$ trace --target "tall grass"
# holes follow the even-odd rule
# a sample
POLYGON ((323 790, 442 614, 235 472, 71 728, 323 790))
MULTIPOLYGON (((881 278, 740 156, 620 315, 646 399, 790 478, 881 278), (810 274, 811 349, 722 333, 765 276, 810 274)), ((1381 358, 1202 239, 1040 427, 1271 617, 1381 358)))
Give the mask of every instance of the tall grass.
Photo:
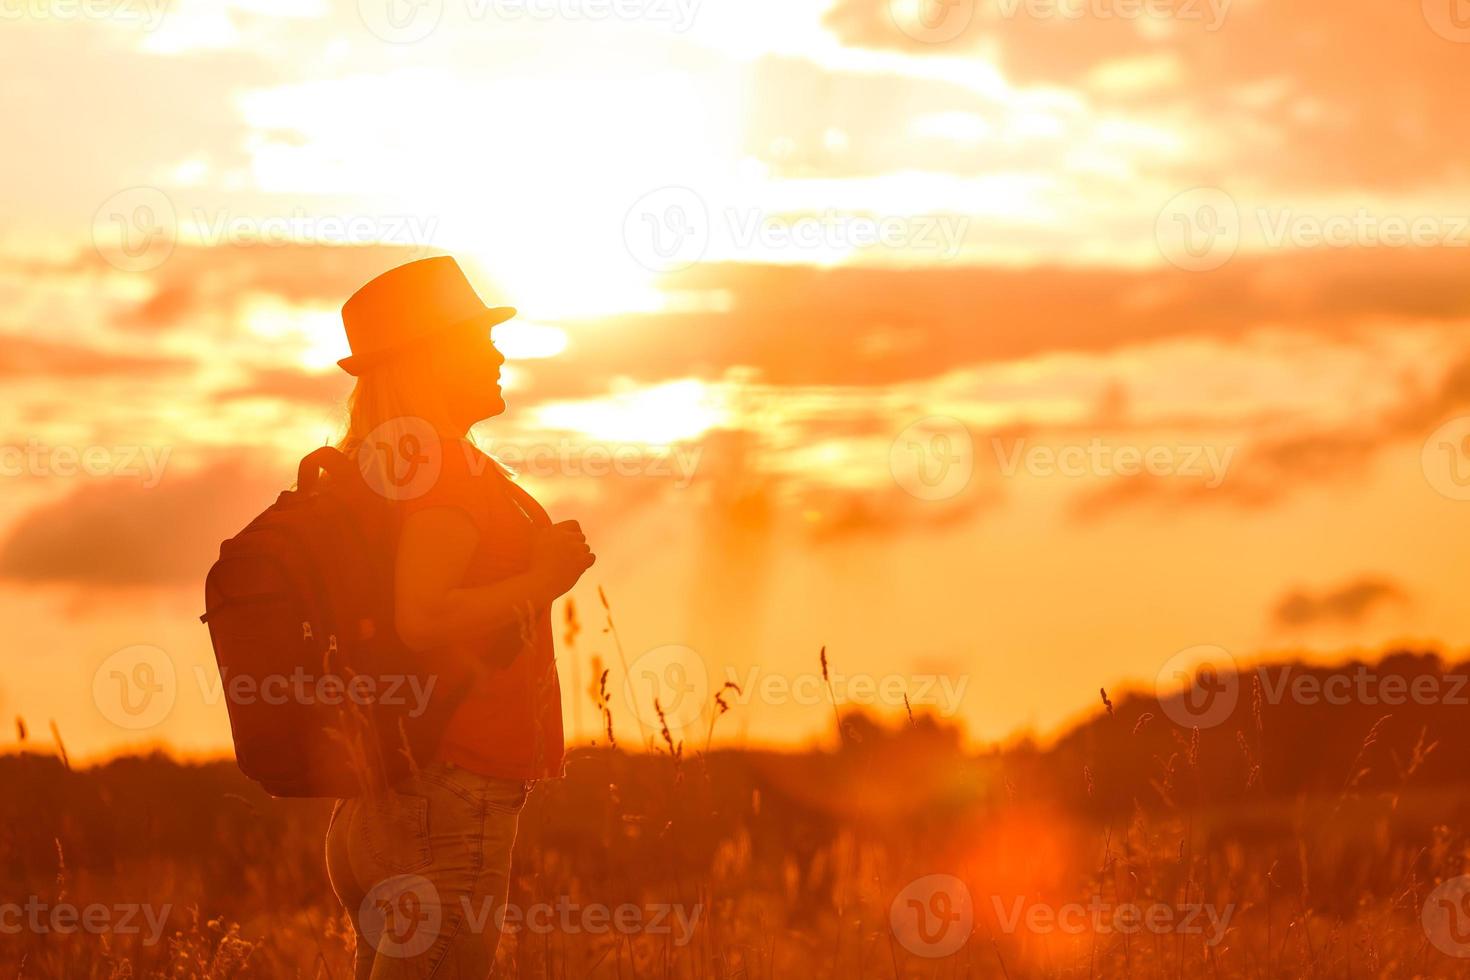
MULTIPOLYGON (((728 685, 713 693, 704 746, 688 746, 673 734, 661 708, 651 751, 625 751, 614 739, 608 669, 597 666, 587 691, 601 719, 598 743, 571 752, 567 779, 539 785, 523 816, 510 899, 517 905, 676 907, 691 919, 690 931, 553 929, 507 933, 499 947, 498 974, 510 977, 722 978, 1445 977, 1470 975, 1463 961, 1433 945, 1422 921, 1432 888, 1467 871, 1469 799, 1443 746, 1470 745, 1463 734, 1416 717, 1353 718, 1303 741, 1301 720, 1252 691, 1230 723, 1205 731, 1172 725, 1152 699, 1101 691, 1100 713, 1044 750, 1026 743, 977 753, 964 751, 958 732, 910 706, 890 723, 832 699, 836 746, 789 753, 714 748, 714 725, 732 708, 728 685), (973 925, 956 949, 933 959, 898 926, 906 886, 937 873, 964 883, 973 925), (1213 909, 1219 929, 1118 928, 1091 915, 1065 925, 1030 912, 1074 908, 1213 909)), ((0 978, 350 978, 352 932, 327 887, 320 857, 325 803, 269 800, 226 763, 187 766, 154 756, 73 771, 59 751, 0 758, 6 902, 166 906, 161 941, 113 931, 0 930, 0 978)), ((825 647, 812 662, 828 678, 825 647)))

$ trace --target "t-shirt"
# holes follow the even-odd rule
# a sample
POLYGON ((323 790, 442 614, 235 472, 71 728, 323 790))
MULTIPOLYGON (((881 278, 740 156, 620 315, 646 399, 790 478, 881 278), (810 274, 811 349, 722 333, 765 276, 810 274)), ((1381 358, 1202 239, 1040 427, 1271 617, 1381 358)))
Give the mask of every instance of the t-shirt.
MULTIPOLYGON (((435 758, 486 776, 513 779, 536 779, 563 776, 564 750, 560 687, 554 654, 550 606, 529 607, 521 620, 488 637, 453 643, 434 657, 447 655, 477 665, 467 693, 449 718, 435 758)), ((481 535, 461 587, 485 586, 528 569, 532 528, 551 524, 549 518, 529 494, 505 476, 498 464, 465 440, 444 439, 439 444, 439 473, 425 492, 401 501, 405 514, 441 506, 455 506, 467 514, 481 535)))

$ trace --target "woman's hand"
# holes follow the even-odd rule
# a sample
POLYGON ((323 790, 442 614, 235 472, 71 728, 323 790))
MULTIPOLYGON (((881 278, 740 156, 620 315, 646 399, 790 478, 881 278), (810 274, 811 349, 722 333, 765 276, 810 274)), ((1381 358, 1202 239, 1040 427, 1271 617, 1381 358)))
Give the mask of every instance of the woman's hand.
POLYGON ((469 516, 457 507, 443 505, 408 515, 399 539, 395 578, 395 623, 400 639, 413 651, 427 650, 455 642, 474 641, 521 622, 528 604, 545 605, 569 590, 595 560, 576 521, 532 530, 530 565, 525 571, 491 584, 467 587, 462 585, 481 536, 469 516))
POLYGON ((577 521, 570 520, 557 523, 548 528, 538 528, 533 532, 530 563, 531 574, 541 581, 551 593, 550 598, 555 598, 570 590, 585 571, 595 563, 595 558, 577 521))

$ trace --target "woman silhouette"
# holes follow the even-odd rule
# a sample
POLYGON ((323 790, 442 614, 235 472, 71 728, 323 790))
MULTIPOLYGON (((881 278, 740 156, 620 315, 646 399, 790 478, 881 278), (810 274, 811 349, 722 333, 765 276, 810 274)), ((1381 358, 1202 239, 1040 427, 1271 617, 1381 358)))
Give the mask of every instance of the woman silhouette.
POLYGON ((467 439, 471 425, 505 411, 498 375, 504 358, 490 340, 490 328, 514 315, 514 309, 485 307, 452 257, 409 262, 370 281, 342 307, 352 355, 338 363, 357 378, 346 434, 338 447, 357 459, 371 486, 398 502, 401 524, 394 578, 398 638, 414 653, 465 665, 473 672, 466 695, 448 711, 434 756, 389 791, 337 801, 327 835, 327 866, 334 890, 355 925, 357 979, 418 978, 481 980, 492 970, 508 888, 511 857, 519 814, 533 780, 562 775, 563 733, 549 612, 552 600, 570 589, 595 560, 576 521, 552 524, 534 500, 467 439))

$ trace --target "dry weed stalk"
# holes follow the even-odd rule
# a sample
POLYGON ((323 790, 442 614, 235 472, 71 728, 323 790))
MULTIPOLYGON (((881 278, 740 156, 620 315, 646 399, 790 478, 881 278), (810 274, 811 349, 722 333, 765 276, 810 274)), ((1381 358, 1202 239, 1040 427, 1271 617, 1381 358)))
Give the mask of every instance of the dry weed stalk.
POLYGON ((834 689, 829 676, 829 668, 826 647, 822 645, 819 656, 822 677, 828 689, 834 715, 834 719, 839 737, 839 747, 845 746, 846 740, 838 707, 834 689))
MULTIPOLYGON (((604 632, 611 634, 618 654, 625 678, 631 678, 631 673, 627 662, 624 648, 611 613, 610 604, 602 585, 597 585, 597 593, 605 614, 605 621, 604 632)), ((640 714, 635 709, 634 713, 640 736, 640 745, 646 748, 650 744, 649 737, 640 714)))

